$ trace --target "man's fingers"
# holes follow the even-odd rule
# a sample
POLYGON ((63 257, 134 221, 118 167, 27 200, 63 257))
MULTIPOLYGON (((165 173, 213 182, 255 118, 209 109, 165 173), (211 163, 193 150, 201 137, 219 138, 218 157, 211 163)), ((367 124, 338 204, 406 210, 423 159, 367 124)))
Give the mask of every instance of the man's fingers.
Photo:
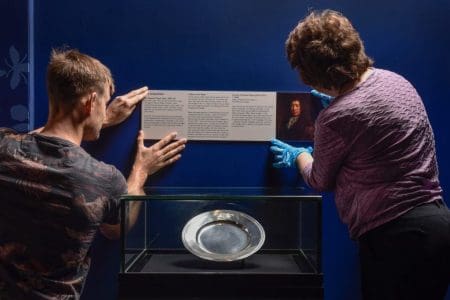
POLYGON ((185 149, 185 144, 172 143, 160 151, 162 151, 162 156, 163 160, 167 160, 175 156, 179 153, 184 149, 185 149))
POLYGON ((146 87, 144 87, 131 91, 125 95, 123 96, 129 104, 130 106, 134 106, 141 101, 147 96, 149 89, 148 91, 148 87, 144 86, 146 87))
POLYGON ((185 145, 187 141, 186 139, 180 139, 180 140, 173 142, 167 145, 161 149, 161 151, 163 154, 164 155, 170 155, 171 151, 173 154, 174 150, 176 150, 175 153, 180 151, 185 148, 185 145))
POLYGON ((143 93, 145 94, 141 94, 133 96, 129 98, 128 97, 129 106, 132 107, 136 106, 137 104, 143 100, 147 96, 148 92, 143 93))
MULTIPOLYGON (((184 138, 174 142, 175 138, 176 138, 177 134, 176 132, 172 132, 148 148, 152 148, 157 151, 161 151, 161 154, 165 156, 166 155, 170 152, 175 149, 175 153, 179 152, 186 147, 185 146, 187 140, 188 139, 184 138)), ((144 137, 143 131, 141 129, 139 132, 138 139, 138 143, 140 138, 143 141, 139 142, 143 145, 144 137)))
POLYGON ((143 130, 139 130, 137 138, 137 141, 138 147, 140 146, 144 146, 144 135, 143 130))
POLYGON ((177 132, 174 132, 170 133, 153 145, 153 148, 154 146, 156 150, 160 150, 164 148, 164 147, 175 139, 177 135, 177 132))
POLYGON ((148 91, 148 87, 147 86, 143 86, 145 87, 142 87, 138 89, 133 90, 129 92, 125 95, 124 96, 130 97, 134 97, 134 96, 146 93, 148 91))
POLYGON ((165 160, 162 164, 162 167, 164 167, 173 163, 181 158, 181 154, 178 154, 170 158, 165 160))

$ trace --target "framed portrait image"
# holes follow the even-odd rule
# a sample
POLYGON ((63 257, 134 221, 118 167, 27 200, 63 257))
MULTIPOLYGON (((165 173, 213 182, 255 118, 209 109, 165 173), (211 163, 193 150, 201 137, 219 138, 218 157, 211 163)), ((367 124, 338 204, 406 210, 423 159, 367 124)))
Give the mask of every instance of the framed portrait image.
POLYGON ((320 110, 323 108, 320 102, 308 93, 302 93, 278 92, 276 102, 276 138, 283 140, 297 140, 312 141, 314 138, 315 120, 320 110))

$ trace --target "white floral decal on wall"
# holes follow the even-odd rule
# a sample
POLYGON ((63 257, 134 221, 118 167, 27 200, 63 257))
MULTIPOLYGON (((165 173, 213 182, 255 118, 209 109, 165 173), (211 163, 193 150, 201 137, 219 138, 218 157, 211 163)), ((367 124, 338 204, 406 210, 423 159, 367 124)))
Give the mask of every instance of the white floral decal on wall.
POLYGON ((10 88, 15 90, 22 80, 26 85, 27 83, 28 63, 25 61, 27 57, 26 53, 21 60, 20 55, 17 49, 12 45, 9 49, 9 60, 5 57, 4 61, 7 67, 6 71, 5 69, 0 69, 0 77, 5 77, 10 79, 10 88))

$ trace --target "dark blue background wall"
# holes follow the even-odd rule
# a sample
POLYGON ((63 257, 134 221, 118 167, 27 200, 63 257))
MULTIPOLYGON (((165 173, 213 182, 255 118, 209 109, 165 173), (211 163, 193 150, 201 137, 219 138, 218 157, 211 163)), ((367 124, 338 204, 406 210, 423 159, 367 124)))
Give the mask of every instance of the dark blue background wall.
POLYGON ((28 131, 28 64, 29 60, 28 49, 28 0, 21 0, 15 1, 9 0, 0 2, 0 102, 0 126, 4 126, 11 127, 24 132, 28 131))
MULTIPOLYGON (((110 67, 116 79, 118 95, 144 84, 156 89, 307 91, 286 62, 283 45, 289 30, 311 9, 331 8, 341 11, 351 19, 365 41, 367 52, 375 59, 377 67, 390 69, 403 75, 413 83, 422 96, 435 131, 442 184, 448 198, 450 187, 449 151, 450 143, 447 128, 450 93, 450 59, 450 37, 447 33, 450 23, 450 1, 341 1, 337 1, 213 0, 194 0, 188 1, 160 0, 96 1, 81 0, 77 1, 35 1, 35 36, 36 78, 35 127, 43 125, 47 116, 47 99, 45 91, 45 68, 51 48, 66 44, 97 57, 110 67)), ((268 143, 189 143, 181 162, 148 181, 152 185, 177 186, 276 186, 302 184, 293 172, 277 173, 269 168, 268 143)), ((355 244, 349 240, 346 229, 338 219, 331 194, 325 196, 323 210, 323 262, 325 277, 325 294, 327 299, 359 299, 357 255, 355 244)), ((136 133, 139 128, 139 113, 135 113, 132 118, 120 127, 107 130, 98 143, 87 146, 94 155, 127 173, 131 161, 136 133)), ((107 299, 114 296, 116 262, 118 258, 117 243, 99 239, 95 246, 96 259, 86 287, 85 299, 107 299)), ((0 58, 9 54, 1 48, 0 58)))

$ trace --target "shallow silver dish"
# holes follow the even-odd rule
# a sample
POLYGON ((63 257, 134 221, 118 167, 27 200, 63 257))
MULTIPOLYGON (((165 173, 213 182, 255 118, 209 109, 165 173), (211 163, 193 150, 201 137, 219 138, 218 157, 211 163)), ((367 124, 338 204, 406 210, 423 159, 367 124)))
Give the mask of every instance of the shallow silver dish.
POLYGON ((259 222, 252 217, 242 212, 231 210, 212 210, 198 215, 189 220, 184 227, 182 233, 182 240, 185 248, 195 255, 203 259, 223 262, 241 260, 253 254, 261 248, 265 240, 265 233, 263 228, 259 222))

